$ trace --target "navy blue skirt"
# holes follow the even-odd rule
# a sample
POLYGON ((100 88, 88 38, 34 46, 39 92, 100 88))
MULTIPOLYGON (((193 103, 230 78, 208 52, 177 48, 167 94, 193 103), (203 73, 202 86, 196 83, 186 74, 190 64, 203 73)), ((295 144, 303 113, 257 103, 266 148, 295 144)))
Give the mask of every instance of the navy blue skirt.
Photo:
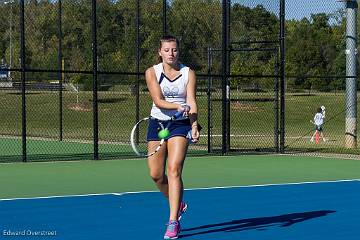
MULTIPOLYGON (((164 139, 167 140, 172 137, 177 136, 181 136, 185 138, 191 129, 190 119, 183 119, 182 120, 178 120, 171 122, 169 127, 170 135, 164 139)), ((158 122, 162 123, 165 129, 169 121, 163 121, 156 119, 150 119, 148 127, 147 136, 147 141, 158 141, 162 140, 158 137, 158 133, 161 129, 158 122)))

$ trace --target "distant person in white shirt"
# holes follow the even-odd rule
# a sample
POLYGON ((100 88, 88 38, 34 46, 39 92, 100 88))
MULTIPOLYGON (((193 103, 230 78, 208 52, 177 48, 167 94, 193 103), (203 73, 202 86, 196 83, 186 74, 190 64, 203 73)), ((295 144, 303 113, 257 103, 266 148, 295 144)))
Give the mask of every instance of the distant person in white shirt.
POLYGON ((325 115, 325 108, 326 107, 322 106, 317 109, 317 113, 315 114, 313 122, 312 122, 315 126, 315 131, 310 140, 312 142, 313 142, 317 132, 319 132, 321 137, 325 143, 326 139, 324 138, 323 127, 325 115))

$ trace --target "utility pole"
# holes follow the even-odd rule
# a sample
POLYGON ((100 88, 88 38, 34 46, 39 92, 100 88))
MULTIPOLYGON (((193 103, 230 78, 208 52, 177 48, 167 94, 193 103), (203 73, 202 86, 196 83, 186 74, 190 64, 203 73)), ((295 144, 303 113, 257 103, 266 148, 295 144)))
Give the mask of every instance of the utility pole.
POLYGON ((356 0, 346 0, 346 51, 345 49, 346 56, 346 97, 345 102, 346 106, 345 133, 345 148, 357 148, 357 15, 358 5, 356 0))

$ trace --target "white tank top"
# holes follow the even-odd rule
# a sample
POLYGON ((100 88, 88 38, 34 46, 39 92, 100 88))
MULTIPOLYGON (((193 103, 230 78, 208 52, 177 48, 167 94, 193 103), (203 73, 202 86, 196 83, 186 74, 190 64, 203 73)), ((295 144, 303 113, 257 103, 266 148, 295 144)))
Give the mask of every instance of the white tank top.
POLYGON ((316 113, 314 117, 314 123, 319 126, 320 125, 322 125, 324 121, 324 117, 322 113, 316 113))
MULTIPOLYGON (((156 76, 157 80, 159 83, 162 93, 164 96, 166 101, 173 103, 185 104, 186 102, 187 87, 189 71, 189 68, 182 64, 180 64, 180 74, 174 79, 169 79, 164 73, 163 66, 162 62, 158 64, 153 66, 156 76)), ((150 115, 155 118, 161 120, 169 120, 172 116, 176 114, 177 110, 167 110, 159 108, 153 103, 150 115)))

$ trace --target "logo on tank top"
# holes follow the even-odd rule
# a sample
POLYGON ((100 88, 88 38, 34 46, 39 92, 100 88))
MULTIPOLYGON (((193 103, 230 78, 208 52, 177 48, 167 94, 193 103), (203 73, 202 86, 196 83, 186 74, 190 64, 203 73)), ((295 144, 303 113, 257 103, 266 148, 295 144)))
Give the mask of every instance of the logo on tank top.
POLYGON ((170 98, 174 98, 178 96, 179 92, 179 88, 175 86, 176 87, 169 88, 168 86, 164 86, 166 87, 163 87, 163 95, 166 97, 170 98))

